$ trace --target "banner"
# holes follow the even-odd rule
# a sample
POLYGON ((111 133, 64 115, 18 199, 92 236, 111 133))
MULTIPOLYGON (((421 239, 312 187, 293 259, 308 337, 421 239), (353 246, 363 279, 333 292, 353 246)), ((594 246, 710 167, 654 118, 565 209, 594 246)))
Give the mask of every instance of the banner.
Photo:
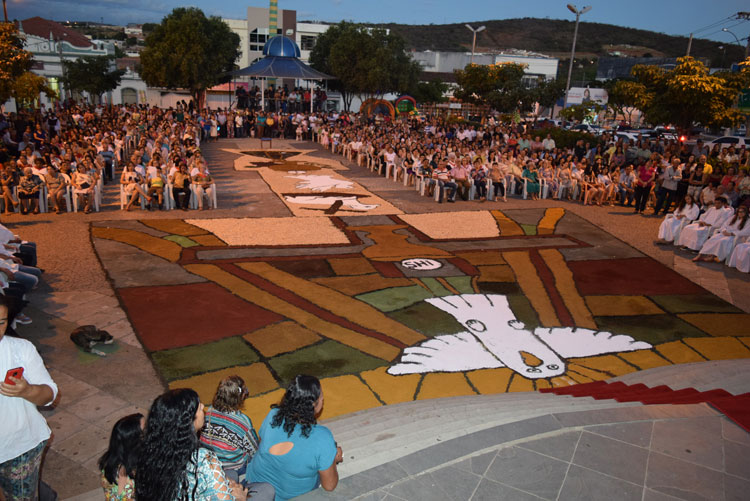
POLYGON ((581 104, 585 102, 595 102, 604 106, 608 101, 608 95, 606 89, 594 88, 571 87, 569 91, 567 101, 568 105, 574 105, 581 104))

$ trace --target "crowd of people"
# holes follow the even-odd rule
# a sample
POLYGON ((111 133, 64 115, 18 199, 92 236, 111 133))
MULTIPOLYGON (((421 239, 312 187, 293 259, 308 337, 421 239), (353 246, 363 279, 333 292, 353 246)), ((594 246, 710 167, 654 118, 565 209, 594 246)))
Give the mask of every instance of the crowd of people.
MULTIPOLYGON (((0 116, 0 150, 2 198, 7 212, 19 205, 21 213, 38 212, 42 186, 48 194, 50 206, 59 213, 65 211, 67 186, 87 213, 97 204, 97 185, 119 181, 125 211, 140 203, 148 209, 163 208, 170 197, 178 208, 188 209, 191 197, 210 198, 214 183, 200 148, 201 143, 222 137, 273 137, 318 141, 323 147, 403 184, 418 183, 440 202, 503 200, 520 193, 531 199, 550 197, 599 206, 621 204, 640 214, 665 215, 659 230, 659 242, 696 251, 695 261, 722 261, 750 273, 750 223, 750 155, 747 149, 709 149, 700 141, 690 145, 671 140, 642 137, 629 143, 606 133, 599 139, 561 146, 549 134, 526 125, 502 123, 490 116, 475 124, 452 124, 440 117, 393 119, 380 114, 371 117, 345 112, 309 112, 282 99, 277 110, 192 110, 188 103, 168 109, 144 106, 94 107, 76 105, 0 116)), ((137 414, 123 417, 114 425, 108 450, 99 462, 106 499, 120 500, 247 499, 286 500, 320 486, 332 491, 338 483, 337 466, 344 458, 329 429, 316 423, 323 406, 323 392, 316 377, 299 375, 289 385, 282 401, 269 412, 257 433, 250 419, 241 410, 249 392, 243 379, 235 375, 221 380, 210 407, 204 408, 195 390, 174 389, 157 398, 146 417, 137 414)), ((16 336, 15 328, 32 320, 21 312, 27 295, 37 286, 42 270, 36 266, 36 248, 0 224, 0 372, 7 375, 0 387, 0 413, 8 424, 0 440, 0 489, 12 497, 33 497, 38 484, 39 466, 50 432, 37 407, 54 401, 58 389, 31 343, 16 336)))
POLYGON ((114 425, 107 450, 99 461, 103 490, 108 501, 147 500, 232 500, 283 501, 298 496, 321 486, 327 490, 334 490, 338 482, 337 465, 343 461, 342 451, 327 428, 316 423, 323 406, 323 395, 320 383, 314 376, 298 375, 289 385, 280 403, 273 406, 257 434, 250 419, 240 410, 249 392, 241 376, 229 376, 220 382, 210 407, 204 408, 196 392, 191 389, 173 389, 155 399, 146 417, 136 414, 123 417, 114 425))
POLYGON ((204 198, 211 200, 215 187, 208 166, 199 149, 205 118, 197 114, 191 114, 182 106, 172 109, 143 106, 101 107, 71 105, 47 110, 40 109, 0 115, 0 151, 2 198, 5 214, 20 210, 21 214, 38 213, 47 206, 58 214, 79 208, 87 213, 100 206, 102 186, 110 181, 120 183, 123 209, 129 210, 141 200, 146 209, 166 208, 166 202, 170 200, 175 208, 189 209, 192 197, 198 209, 211 208, 211 202, 204 204, 204 198))

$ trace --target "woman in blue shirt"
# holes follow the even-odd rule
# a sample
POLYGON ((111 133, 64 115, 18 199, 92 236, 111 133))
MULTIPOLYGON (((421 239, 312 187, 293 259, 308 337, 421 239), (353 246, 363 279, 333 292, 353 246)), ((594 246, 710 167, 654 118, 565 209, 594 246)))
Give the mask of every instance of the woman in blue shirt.
POLYGON ((271 483, 276 491, 276 501, 284 501, 313 490, 320 485, 327 491, 334 490, 338 482, 337 464, 343 461, 342 449, 336 445, 332 434, 328 428, 317 424, 316 419, 323 407, 323 395, 319 380, 313 376, 297 375, 290 384, 280 404, 272 409, 264 420, 260 429, 260 447, 247 468, 246 481, 271 483))

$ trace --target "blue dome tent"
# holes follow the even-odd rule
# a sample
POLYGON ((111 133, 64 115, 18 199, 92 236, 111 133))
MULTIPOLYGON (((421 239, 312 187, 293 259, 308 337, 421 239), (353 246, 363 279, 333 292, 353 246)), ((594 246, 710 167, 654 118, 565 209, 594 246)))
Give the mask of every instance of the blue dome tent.
MULTIPOLYGON (((299 60, 300 50, 296 43, 288 37, 278 35, 268 40, 264 46, 263 53, 265 57, 245 68, 229 73, 233 76, 246 76, 265 79, 272 78, 288 78, 323 81, 336 78, 313 69, 299 60)), ((262 85, 262 106, 265 110, 265 85, 262 85)), ((314 100, 310 99, 311 113, 314 100)))

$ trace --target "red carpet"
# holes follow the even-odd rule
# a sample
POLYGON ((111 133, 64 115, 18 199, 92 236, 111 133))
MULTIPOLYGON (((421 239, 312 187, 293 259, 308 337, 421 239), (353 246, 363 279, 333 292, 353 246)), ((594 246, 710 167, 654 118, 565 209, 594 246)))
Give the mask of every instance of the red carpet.
POLYGON ((707 403, 718 410, 746 431, 750 432, 750 393, 734 395, 720 389, 701 392, 692 388, 674 390, 664 385, 653 387, 648 387, 643 384, 627 385, 621 382, 608 383, 601 381, 587 383, 564 387, 540 389, 539 392, 580 397, 589 396, 598 400, 613 399, 619 402, 632 402, 636 401, 646 404, 670 404, 679 405, 701 403, 707 403))

